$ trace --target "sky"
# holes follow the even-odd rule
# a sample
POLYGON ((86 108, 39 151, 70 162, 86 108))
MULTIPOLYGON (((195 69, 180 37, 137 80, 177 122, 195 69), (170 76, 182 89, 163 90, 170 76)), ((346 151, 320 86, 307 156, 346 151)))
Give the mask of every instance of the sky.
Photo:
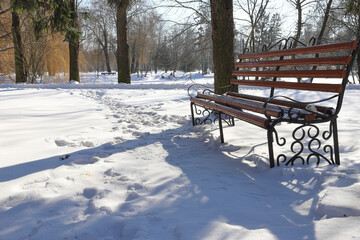
MULTIPOLYGON (((278 1, 270 1, 267 12, 273 12, 273 13, 277 12, 281 14, 283 27, 283 35, 287 36, 291 35, 294 31, 296 23, 297 15, 297 11, 288 1, 284 0, 280 0, 278 1)), ((165 19, 169 19, 175 21, 181 22, 188 21, 190 16, 192 15, 192 10, 180 9, 179 8, 173 9, 159 8, 158 11, 163 14, 165 19)), ((242 19, 247 16, 236 5, 234 0, 235 7, 234 5, 234 17, 238 28, 240 28, 247 23, 235 19, 242 19)), ((154 5, 160 5, 165 3, 168 1, 158 0, 152 0, 154 5)), ((306 8, 303 13, 305 14, 307 13, 306 8)))
MULTIPOLYGON (((289 36, 294 34, 296 24, 297 12, 295 8, 286 0, 280 0, 278 1, 270 1, 268 8, 268 12, 277 12, 281 14, 282 20, 282 28, 284 36, 289 36)), ((191 16, 194 11, 190 10, 178 8, 171 9, 167 7, 160 7, 156 10, 164 17, 162 18, 166 20, 170 20, 170 25, 174 24, 174 22, 183 22, 192 21, 191 16)), ((171 4, 171 1, 157 0, 147 0, 146 2, 155 6, 171 4)), ((245 14, 235 5, 234 10, 234 19, 240 19, 244 18, 245 14)), ((242 28, 245 23, 244 21, 235 20, 237 28, 242 28)), ((83 0, 82 4, 87 4, 91 0, 83 0)), ((308 8, 304 10, 304 14, 307 14, 308 8)), ((237 1, 235 0, 234 3, 237 1)))

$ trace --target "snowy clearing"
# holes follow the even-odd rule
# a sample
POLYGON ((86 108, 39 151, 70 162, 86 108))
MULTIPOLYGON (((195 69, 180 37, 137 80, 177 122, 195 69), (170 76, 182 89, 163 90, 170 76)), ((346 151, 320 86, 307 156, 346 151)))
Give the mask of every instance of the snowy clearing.
MULTIPOLYGON (((192 126, 190 118, 190 106, 187 88, 192 82, 211 85, 212 77, 202 78, 198 73, 179 79, 163 79, 158 75, 150 75, 144 79, 133 78, 133 85, 114 84, 117 76, 97 76, 89 74, 83 76, 86 84, 30 85, 0 85, 0 189, 0 240, 25 239, 99 239, 103 240, 130 239, 186 239, 349 239, 360 239, 360 142, 359 137, 360 97, 359 86, 350 85, 347 90, 342 110, 338 120, 341 157, 341 166, 313 165, 269 168, 267 156, 266 131, 245 123, 238 121, 235 127, 225 127, 225 144, 220 144, 217 125, 192 126)), ((242 90, 249 94, 264 90, 248 88, 242 90)))

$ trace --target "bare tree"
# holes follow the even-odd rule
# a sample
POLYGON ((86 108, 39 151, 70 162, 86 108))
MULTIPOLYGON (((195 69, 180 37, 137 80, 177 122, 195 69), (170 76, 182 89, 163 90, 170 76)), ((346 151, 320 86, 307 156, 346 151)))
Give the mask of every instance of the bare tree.
POLYGON ((248 17, 239 19, 248 23, 250 27, 250 32, 244 45, 244 49, 249 48, 251 52, 254 52, 258 50, 255 46, 256 39, 255 34, 256 34, 255 30, 257 27, 262 18, 266 15, 266 10, 268 6, 269 2, 269 0, 249 0, 243 1, 237 0, 237 6, 245 12, 247 16, 248 17))
POLYGON ((296 48, 300 39, 302 33, 303 21, 303 12, 304 8, 305 8, 311 4, 315 3, 317 1, 313 0, 286 0, 290 3, 296 8, 297 12, 297 24, 295 38, 294 45, 291 47, 296 48))
POLYGON ((152 56, 156 49, 156 44, 158 43, 156 31, 160 31, 160 17, 157 12, 152 9, 148 9, 147 6, 143 5, 143 13, 134 15, 131 17, 131 21, 128 28, 129 32, 130 54, 131 58, 130 63, 130 68, 132 73, 138 72, 140 75, 143 69, 146 73, 149 70, 152 56))
POLYGON ((326 7, 324 10, 323 22, 322 20, 322 22, 320 31, 317 37, 317 42, 316 44, 318 45, 324 42, 324 37, 327 26, 328 21, 330 16, 331 7, 332 7, 333 0, 328 0, 326 7))
POLYGON ((110 48, 113 37, 112 36, 115 31, 116 27, 115 20, 113 17, 115 13, 114 9, 110 6, 106 4, 106 0, 102 0, 98 1, 93 1, 91 6, 88 10, 90 17, 84 24, 84 28, 89 32, 89 37, 94 40, 100 46, 105 58, 106 70, 109 72, 111 72, 110 48))

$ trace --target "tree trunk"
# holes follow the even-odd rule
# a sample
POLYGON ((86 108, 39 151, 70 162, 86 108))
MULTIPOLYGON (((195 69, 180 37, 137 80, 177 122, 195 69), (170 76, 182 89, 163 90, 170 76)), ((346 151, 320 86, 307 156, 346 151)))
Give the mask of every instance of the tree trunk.
POLYGON ((135 67, 136 55, 136 41, 135 39, 131 46, 131 73, 135 73, 136 71, 135 67))
POLYGON ((317 39, 317 45, 319 45, 323 43, 323 37, 325 33, 326 28, 330 13, 332 2, 334 0, 329 0, 327 4, 327 5, 324 16, 320 32, 317 39))
POLYGON ((106 29, 105 29, 103 33, 104 37, 104 49, 103 47, 105 59, 107 70, 107 72, 111 72, 110 60, 108 42, 108 35, 106 29))
POLYGON ((302 6, 300 0, 297 0, 296 8, 297 8, 298 15, 297 26, 297 30, 294 43, 292 47, 292 48, 296 48, 298 44, 299 39, 300 41, 302 26, 302 6))
POLYGON ((129 0, 124 0, 120 1, 117 1, 116 5, 117 9, 117 31, 118 53, 118 83, 126 83, 130 84, 131 82, 129 62, 129 47, 127 41, 127 9, 129 4, 129 0))
POLYGON ((210 0, 211 8, 211 17, 212 31, 213 51, 214 73, 214 78, 215 92, 219 94, 225 93, 230 88, 225 86, 230 85, 230 80, 232 77, 232 72, 234 69, 234 33, 233 10, 233 0, 210 0))
MULTIPOLYGON (((358 26, 357 24, 356 40, 359 41, 360 41, 360 1, 357 1, 357 22, 358 26)), ((358 55, 360 55, 358 52, 356 60, 357 66, 357 74, 359 83, 360 85, 360 56, 358 55)))
POLYGON ((24 57, 23 53, 22 40, 20 30, 20 18, 18 14, 14 12, 12 12, 12 30, 14 49, 15 63, 16 83, 26 83, 27 79, 25 68, 24 57))
MULTIPOLYGON (((80 45, 79 41, 79 37, 72 34, 70 34, 69 45, 70 68, 69 71, 69 81, 74 80, 80 82, 79 69, 79 49, 80 45)), ((72 12, 72 26, 74 29, 78 29, 78 22, 77 11, 76 7, 75 0, 72 0, 70 4, 72 5, 70 5, 72 12)))
POLYGON ((104 52, 106 64, 107 72, 111 73, 109 72, 111 72, 110 57, 109 54, 108 49, 104 49, 104 52))
MULTIPOLYGON (((302 1, 298 0, 296 2, 296 7, 298 15, 297 26, 297 30, 294 43, 293 42, 292 48, 296 48, 298 45, 298 41, 300 40, 302 27, 302 7, 301 2, 302 1)), ((301 82, 301 78, 297 78, 297 82, 299 83, 301 82)), ((293 54, 292 59, 295 59, 295 55, 294 56, 293 54)), ((295 65, 294 68, 295 69, 297 69, 295 65)))
POLYGON ((70 63, 69 75, 69 79, 70 81, 73 80, 80 82, 79 69, 79 42, 77 41, 70 40, 69 45, 70 63))

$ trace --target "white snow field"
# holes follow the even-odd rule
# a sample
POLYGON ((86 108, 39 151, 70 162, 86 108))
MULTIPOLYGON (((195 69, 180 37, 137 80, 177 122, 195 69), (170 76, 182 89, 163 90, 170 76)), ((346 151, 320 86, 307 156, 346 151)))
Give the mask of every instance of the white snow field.
MULTIPOLYGON (((116 84, 116 76, 99 76, 84 73, 82 84, 16 85, 0 85, 0 240, 34 239, 115 240, 228 239, 248 239, 252 240, 275 239, 316 239, 321 240, 360 239, 360 91, 358 86, 349 85, 338 120, 341 157, 341 165, 316 164, 288 166, 283 165, 270 169, 268 161, 266 131, 238 120, 236 126, 224 128, 226 144, 220 144, 217 124, 193 127, 191 123, 189 99, 186 88, 193 82, 211 85, 213 77, 202 77, 198 74, 177 79, 162 78, 154 74, 140 80, 133 76, 132 85, 116 84)), ((240 89, 247 94, 262 93, 264 89, 240 89)), ((280 134, 291 135, 289 131, 278 130, 280 134)))

